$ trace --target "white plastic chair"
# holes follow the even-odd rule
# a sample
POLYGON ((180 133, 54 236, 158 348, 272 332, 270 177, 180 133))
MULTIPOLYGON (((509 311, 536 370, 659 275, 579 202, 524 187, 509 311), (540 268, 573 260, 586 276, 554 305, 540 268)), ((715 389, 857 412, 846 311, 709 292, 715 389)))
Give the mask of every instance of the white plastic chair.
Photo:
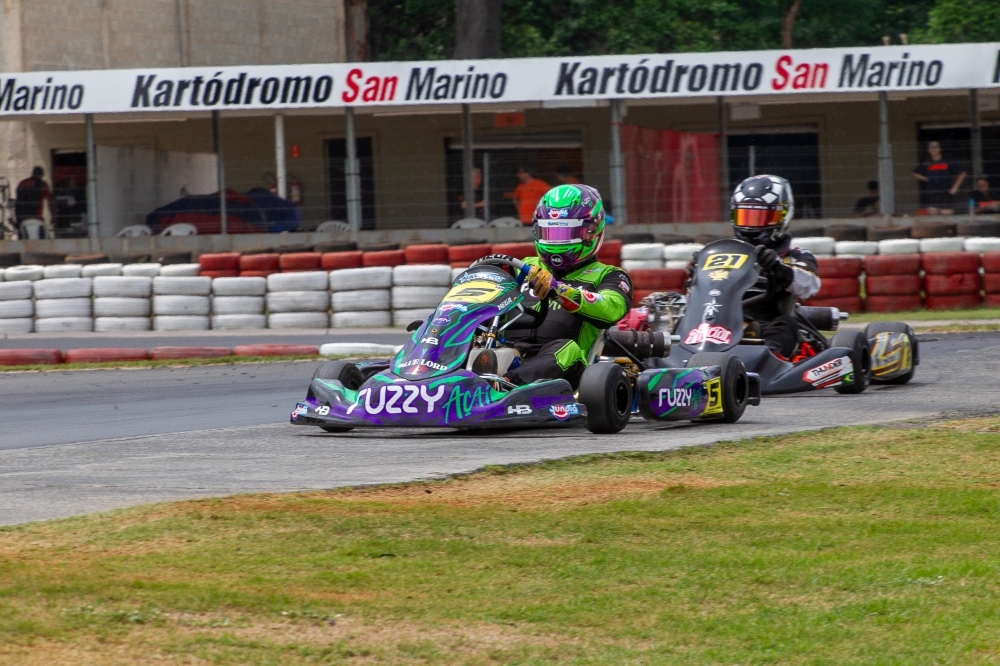
POLYGON ((457 221, 451 225, 451 228, 456 229, 477 229, 486 227, 487 223, 483 220, 479 218, 465 218, 457 221))
POLYGON ((118 232, 115 236, 122 238, 135 238, 152 236, 152 231, 148 226, 141 224, 135 224, 127 227, 118 232))
POLYGON ((187 223, 178 223, 170 226, 163 230, 160 235, 163 236, 190 236, 197 235, 198 231, 194 225, 187 223))
POLYGON ((488 226, 495 228, 519 228, 523 226, 519 219, 512 217, 500 217, 490 221, 488 226))
POLYGON ((319 233, 343 233, 350 232, 351 228, 347 223, 342 221, 330 220, 322 223, 317 227, 316 232, 319 233))
POLYGON ((45 238, 46 234, 46 230, 44 222, 38 219, 28 219, 20 222, 21 237, 25 239, 36 240, 45 238))

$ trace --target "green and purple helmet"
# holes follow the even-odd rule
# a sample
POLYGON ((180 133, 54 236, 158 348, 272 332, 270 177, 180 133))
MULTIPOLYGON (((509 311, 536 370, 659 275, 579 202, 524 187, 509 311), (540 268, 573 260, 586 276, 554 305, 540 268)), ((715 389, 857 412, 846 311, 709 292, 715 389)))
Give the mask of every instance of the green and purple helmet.
POLYGON ((603 242, 605 223, 605 213, 601 195, 595 188, 580 184, 570 184, 554 187, 544 195, 535 211, 533 228, 536 250, 545 264, 559 272, 563 273, 590 260, 596 256, 603 242))

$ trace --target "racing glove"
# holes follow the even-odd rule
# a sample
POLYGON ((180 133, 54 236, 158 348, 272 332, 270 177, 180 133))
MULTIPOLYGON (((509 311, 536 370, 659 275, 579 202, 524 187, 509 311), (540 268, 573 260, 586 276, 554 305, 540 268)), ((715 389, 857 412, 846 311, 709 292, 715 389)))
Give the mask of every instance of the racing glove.
POLYGON ((757 262, 760 267, 762 272, 768 279, 772 287, 778 290, 787 290, 794 280, 794 268, 783 263, 778 255, 773 249, 762 246, 756 246, 755 251, 757 262))
POLYGON ((549 271, 539 266, 530 266, 525 281, 534 293, 539 299, 543 299, 547 297, 552 289, 553 277, 549 271))
POLYGON ((695 273, 697 269, 699 251, 695 251, 692 255, 692 257, 686 268, 687 273, 687 277, 684 284, 684 289, 689 289, 693 282, 695 273))

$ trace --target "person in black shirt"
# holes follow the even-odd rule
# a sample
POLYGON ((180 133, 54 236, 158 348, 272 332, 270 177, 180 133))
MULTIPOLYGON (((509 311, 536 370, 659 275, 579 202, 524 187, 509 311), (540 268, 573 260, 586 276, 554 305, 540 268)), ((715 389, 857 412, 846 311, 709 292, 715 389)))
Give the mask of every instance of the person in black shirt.
POLYGON ((867 184, 868 195, 858 199, 855 205, 853 217, 857 218, 874 216, 879 214, 879 202, 878 181, 874 180, 870 180, 867 184))
POLYGON ((912 175, 921 183, 920 204, 928 214, 950 215, 954 213, 955 205, 955 196, 967 174, 960 164, 944 160, 939 141, 930 141, 927 147, 928 159, 914 169, 912 175))
POLYGON ((35 166, 30 177, 21 181, 16 188, 15 214, 19 232, 23 223, 30 218, 44 221, 45 206, 47 202, 51 207, 51 192, 48 184, 44 179, 44 169, 40 166, 35 166))
POLYGON ((996 196, 992 195, 989 190, 989 180, 985 177, 981 177, 976 179, 973 190, 970 194, 970 199, 972 211, 976 214, 992 214, 1000 212, 1000 201, 998 201, 996 196))

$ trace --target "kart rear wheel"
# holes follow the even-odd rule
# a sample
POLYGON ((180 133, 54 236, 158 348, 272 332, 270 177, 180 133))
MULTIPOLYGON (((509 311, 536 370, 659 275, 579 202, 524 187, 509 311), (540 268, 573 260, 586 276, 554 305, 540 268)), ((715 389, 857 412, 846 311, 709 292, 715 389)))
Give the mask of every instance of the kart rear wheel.
MULTIPOLYGON (((341 382, 345 388, 355 391, 359 389, 364 380, 361 372, 356 365, 347 361, 327 361, 314 372, 313 379, 337 380, 341 382)), ((354 428, 350 427, 329 426, 320 426, 325 432, 334 433, 348 432, 354 428)), ((313 397, 310 390, 309 397, 313 397)))
POLYGON ((580 380, 578 400, 586 406, 588 415, 587 429, 594 433, 611 434, 621 431, 629 423, 633 401, 633 386, 623 369, 616 364, 604 362, 592 365, 586 368, 580 380))
POLYGON ((912 366, 909 372, 903 375, 890 379, 883 380, 872 377, 871 382, 877 384, 900 385, 907 384, 914 376, 915 368, 919 363, 919 352, 918 341, 910 327, 902 322, 876 322, 868 324, 864 333, 870 344, 871 339, 878 334, 887 332, 896 333, 905 333, 909 338, 912 351, 912 366))
POLYGON ((834 386, 834 390, 841 394, 859 394, 865 391, 870 381, 871 371, 870 347, 865 333, 861 331, 844 329, 837 332, 831 342, 831 347, 845 347, 851 350, 850 356, 854 370, 854 378, 851 384, 834 386))
POLYGON ((738 355, 721 352, 702 352, 693 355, 687 362, 687 368, 717 365, 721 368, 721 384, 723 415, 721 420, 726 423, 734 423, 740 420, 748 404, 750 392, 749 381, 744 365, 738 355))

